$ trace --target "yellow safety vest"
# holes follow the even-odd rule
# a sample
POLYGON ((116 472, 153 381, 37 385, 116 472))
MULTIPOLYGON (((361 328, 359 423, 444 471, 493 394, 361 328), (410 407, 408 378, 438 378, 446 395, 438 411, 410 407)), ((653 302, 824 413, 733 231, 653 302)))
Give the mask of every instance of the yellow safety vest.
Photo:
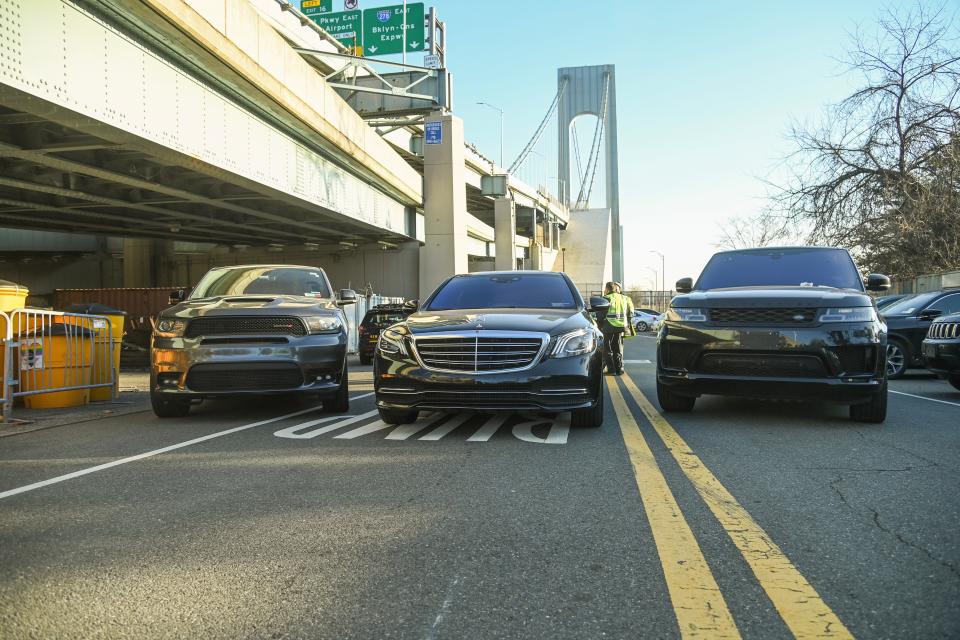
POLYGON ((627 299, 623 295, 616 293, 610 293, 605 296, 610 302, 610 306, 607 312, 606 319, 609 324, 616 328, 625 328, 629 320, 627 317, 627 299))

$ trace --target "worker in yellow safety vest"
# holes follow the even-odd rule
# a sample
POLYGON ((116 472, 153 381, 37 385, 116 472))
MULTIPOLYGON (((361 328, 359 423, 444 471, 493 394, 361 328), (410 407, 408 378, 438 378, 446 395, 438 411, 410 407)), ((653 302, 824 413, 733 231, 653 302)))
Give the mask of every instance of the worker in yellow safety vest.
POLYGON ((633 336, 634 332, 632 321, 634 307, 632 299, 622 294, 618 283, 612 282, 607 282, 604 291, 604 297, 611 303, 601 322, 600 328, 604 336, 604 358, 607 375, 622 375, 624 371, 623 366, 623 338, 633 336))

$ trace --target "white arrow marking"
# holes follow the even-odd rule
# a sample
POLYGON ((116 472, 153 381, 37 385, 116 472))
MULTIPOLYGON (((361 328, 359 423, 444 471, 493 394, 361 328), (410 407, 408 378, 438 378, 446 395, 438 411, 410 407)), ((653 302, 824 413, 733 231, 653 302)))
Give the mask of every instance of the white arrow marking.
POLYGON ((368 47, 368 49, 371 53, 375 53, 378 49, 379 48, 375 46, 372 46, 368 47))
POLYGON ((549 432, 546 438, 539 438, 532 433, 533 426, 544 424, 550 424, 551 421, 540 418, 526 421, 518 424, 513 427, 513 435, 522 441, 541 444, 566 444, 568 438, 570 426, 569 419, 569 414, 565 413, 556 417, 552 424, 549 432))
POLYGON ((420 43, 418 42, 412 42, 411 45, 414 49, 419 48, 420 43))

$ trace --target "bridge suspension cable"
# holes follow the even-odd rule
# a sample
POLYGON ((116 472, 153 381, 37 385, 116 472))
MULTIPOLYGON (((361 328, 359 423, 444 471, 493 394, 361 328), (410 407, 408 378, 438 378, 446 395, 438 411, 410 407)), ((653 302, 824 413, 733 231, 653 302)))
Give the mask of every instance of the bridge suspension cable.
POLYGON ((601 145, 607 113, 609 92, 609 74, 605 74, 601 106, 601 110, 596 127, 586 168, 574 209, 579 210, 587 208, 595 180, 601 145))
POLYGON ((509 169, 509 173, 514 173, 526 160, 534 146, 538 143, 550 119, 556 111, 567 84, 568 80, 564 78, 545 116, 532 137, 525 146, 521 152, 511 165, 509 169))

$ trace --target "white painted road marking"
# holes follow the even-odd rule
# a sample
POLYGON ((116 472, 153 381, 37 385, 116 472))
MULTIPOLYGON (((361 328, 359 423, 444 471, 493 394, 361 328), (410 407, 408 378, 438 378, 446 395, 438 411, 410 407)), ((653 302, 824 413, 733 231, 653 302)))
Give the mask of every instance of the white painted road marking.
POLYGON ((569 414, 565 413, 558 416, 554 419, 545 419, 539 418, 529 419, 514 426, 512 431, 514 436, 523 441, 540 444, 566 444, 568 438, 570 427, 570 423, 569 414), (535 426, 544 424, 550 425, 550 430, 545 438, 540 438, 533 434, 532 430, 535 426))
POLYGON ((337 416, 315 420, 300 424, 280 430, 274 433, 276 437, 299 439, 309 439, 338 429, 372 417, 378 413, 374 410, 344 419, 343 416, 337 416), (339 421, 327 426, 301 433, 303 429, 319 424, 333 421, 338 419, 339 421))
POLYGON ((954 406, 960 407, 960 403, 953 402, 936 399, 913 394, 891 390, 889 390, 889 393, 906 396, 938 403, 954 406))
POLYGON ((397 425, 388 424, 379 419, 371 423, 357 428, 345 433, 334 436, 335 438, 342 439, 352 439, 378 431, 392 428, 397 425))
POLYGON ((623 360, 624 364, 652 364, 651 360, 645 359, 641 359, 637 360, 623 360))
POLYGON ((443 423, 419 439, 422 441, 435 441, 439 440, 460 426, 464 425, 474 417, 472 414, 467 413, 459 415, 452 415, 443 423))
MULTIPOLYGON (((44 487, 87 475, 93 473, 158 455, 231 434, 280 421, 293 417, 320 410, 321 406, 315 406, 307 409, 241 426, 229 429, 154 450, 102 464, 9 490, 0 492, 0 499, 10 497, 44 487)), ((373 395, 372 393, 351 397, 354 400, 373 395)))
POLYGON ((467 439, 467 442, 488 442, 498 429, 504 425, 511 416, 509 414, 495 416, 488 420, 467 439))

